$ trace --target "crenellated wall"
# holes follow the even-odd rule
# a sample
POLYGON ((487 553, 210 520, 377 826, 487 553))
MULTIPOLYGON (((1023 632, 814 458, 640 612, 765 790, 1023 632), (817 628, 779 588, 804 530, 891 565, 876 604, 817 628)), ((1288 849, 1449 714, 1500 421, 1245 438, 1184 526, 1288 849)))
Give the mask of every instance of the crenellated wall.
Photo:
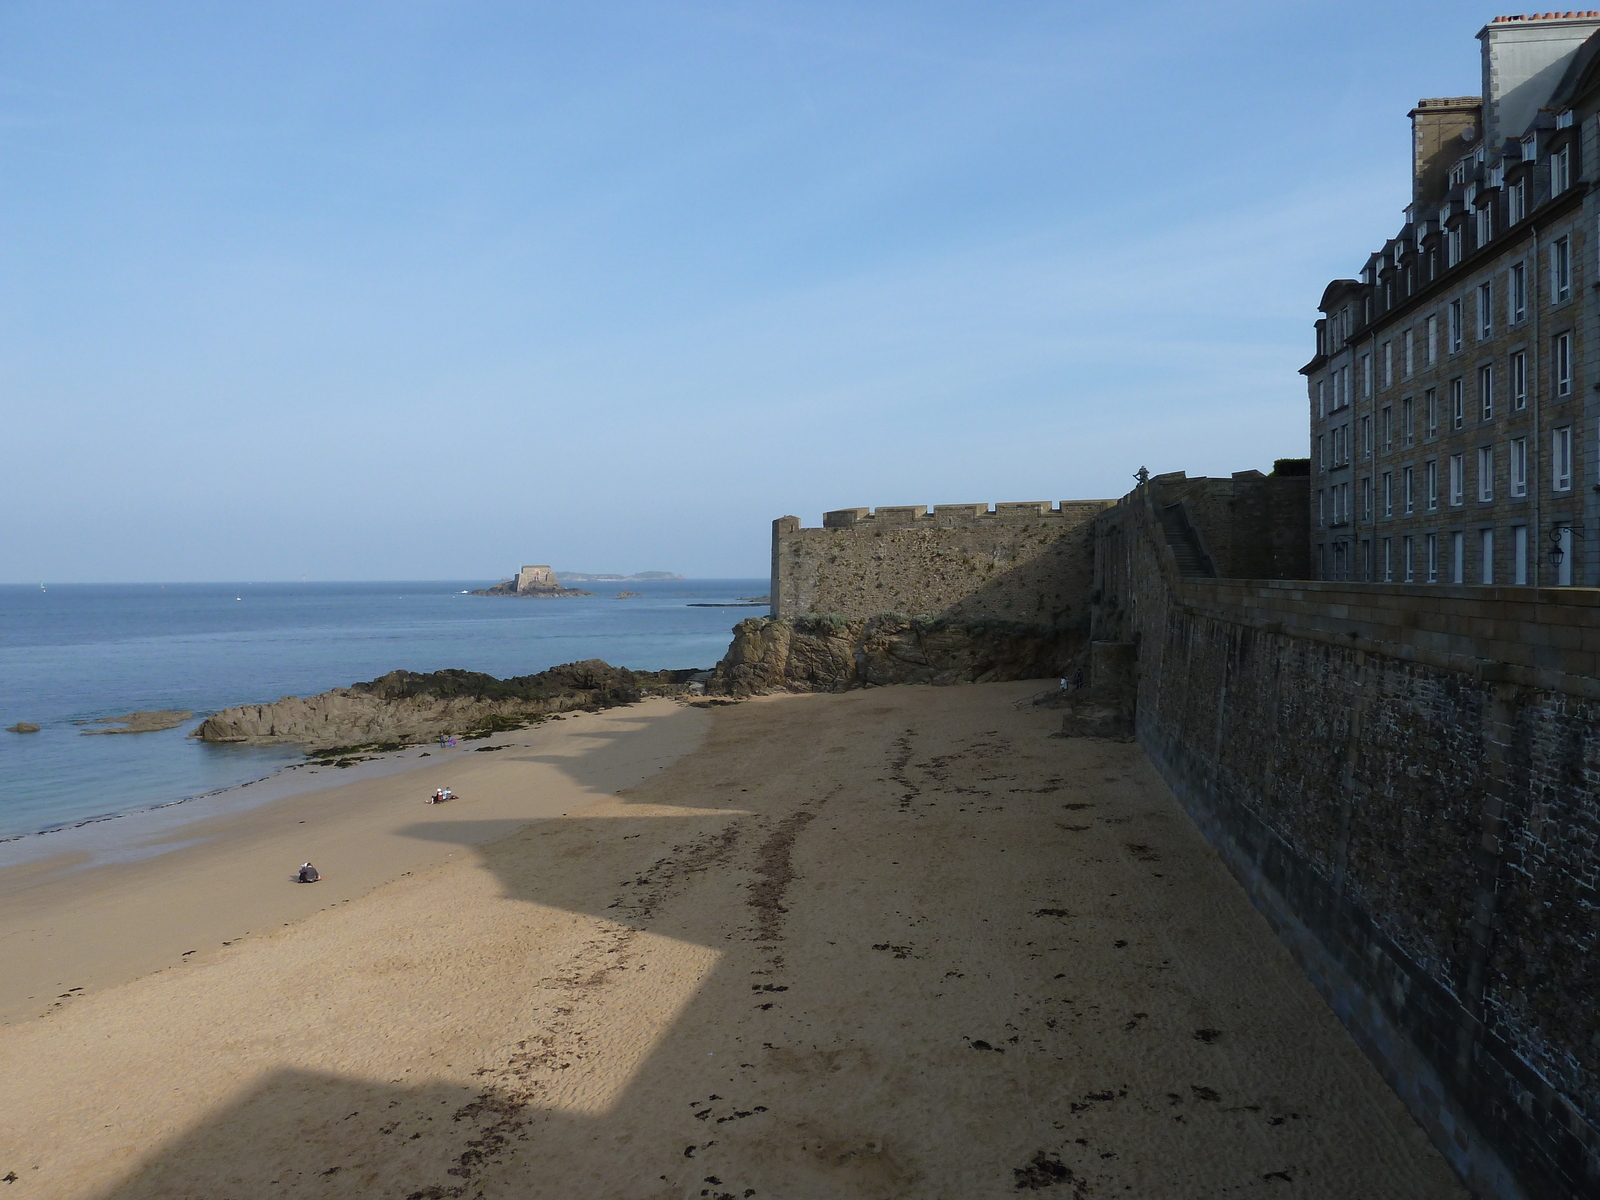
POLYGON ((909 506, 846 509, 825 513, 822 528, 804 528, 795 516, 773 521, 772 616, 787 618, 826 613, 852 620, 889 612, 963 620, 994 619, 1048 626, 1087 622, 1092 565, 1092 521, 1111 501, 1001 503, 992 511, 985 505, 909 506))

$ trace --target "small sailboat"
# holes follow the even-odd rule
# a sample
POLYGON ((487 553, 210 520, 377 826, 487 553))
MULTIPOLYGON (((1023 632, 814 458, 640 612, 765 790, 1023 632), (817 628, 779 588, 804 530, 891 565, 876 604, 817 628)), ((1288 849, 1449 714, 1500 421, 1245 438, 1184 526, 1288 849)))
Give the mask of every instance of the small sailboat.
POLYGON ((40 590, 42 593, 46 592, 46 587, 41 581, 40 586, 40 590))

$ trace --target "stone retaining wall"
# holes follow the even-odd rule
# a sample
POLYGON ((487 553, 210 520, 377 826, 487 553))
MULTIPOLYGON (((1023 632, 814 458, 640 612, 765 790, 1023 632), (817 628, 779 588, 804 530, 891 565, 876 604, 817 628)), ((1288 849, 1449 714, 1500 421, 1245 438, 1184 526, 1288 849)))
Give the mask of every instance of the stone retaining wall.
POLYGON ((1600 592, 1182 579, 1159 526, 1157 508, 1170 501, 1155 480, 1097 518, 1093 637, 1138 644, 1136 732, 1147 753, 1348 1028, 1476 1194, 1496 1197, 1579 1197, 1600 1194, 1600 667, 1600 592))

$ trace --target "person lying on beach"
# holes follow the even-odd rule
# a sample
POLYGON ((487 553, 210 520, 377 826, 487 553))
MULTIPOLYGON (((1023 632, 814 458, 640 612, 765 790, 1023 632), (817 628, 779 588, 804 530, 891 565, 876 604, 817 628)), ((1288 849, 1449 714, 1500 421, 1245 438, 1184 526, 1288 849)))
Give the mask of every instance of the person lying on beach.
POLYGON ((313 883, 320 880, 320 873, 311 863, 307 862, 302 865, 298 873, 297 881, 301 883, 313 883))
POLYGON ((431 795, 427 801, 428 804, 435 804, 444 802, 448 798, 448 794, 445 789, 436 789, 436 791, 431 795))

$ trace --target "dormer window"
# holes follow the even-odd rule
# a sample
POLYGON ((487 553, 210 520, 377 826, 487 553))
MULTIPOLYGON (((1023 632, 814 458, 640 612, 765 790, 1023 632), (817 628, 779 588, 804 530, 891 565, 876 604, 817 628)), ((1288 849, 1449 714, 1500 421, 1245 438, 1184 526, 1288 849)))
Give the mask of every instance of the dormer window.
POLYGON ((1570 146, 1564 146, 1559 150, 1551 153, 1550 158, 1551 184, 1551 194, 1555 195, 1565 191, 1570 185, 1570 146))
POLYGON ((1564 129, 1571 128, 1573 124, 1573 111, 1569 109, 1558 113, 1555 118, 1555 129, 1564 129))
POLYGON ((1449 184, 1453 187, 1465 185, 1466 175, 1466 164, 1461 162, 1456 164, 1451 168, 1449 176, 1449 184))
POLYGON ((1503 164, 1498 164, 1491 168, 1488 174, 1488 179, 1487 186, 1494 188, 1498 188, 1503 185, 1504 173, 1504 169, 1503 164))
POLYGON ((1513 225, 1523 220, 1526 215, 1526 181, 1525 178, 1518 180, 1507 189, 1508 222, 1513 225))
POLYGON ((1524 162, 1530 163, 1537 160, 1537 136, 1531 134, 1521 140, 1522 158, 1524 162))

